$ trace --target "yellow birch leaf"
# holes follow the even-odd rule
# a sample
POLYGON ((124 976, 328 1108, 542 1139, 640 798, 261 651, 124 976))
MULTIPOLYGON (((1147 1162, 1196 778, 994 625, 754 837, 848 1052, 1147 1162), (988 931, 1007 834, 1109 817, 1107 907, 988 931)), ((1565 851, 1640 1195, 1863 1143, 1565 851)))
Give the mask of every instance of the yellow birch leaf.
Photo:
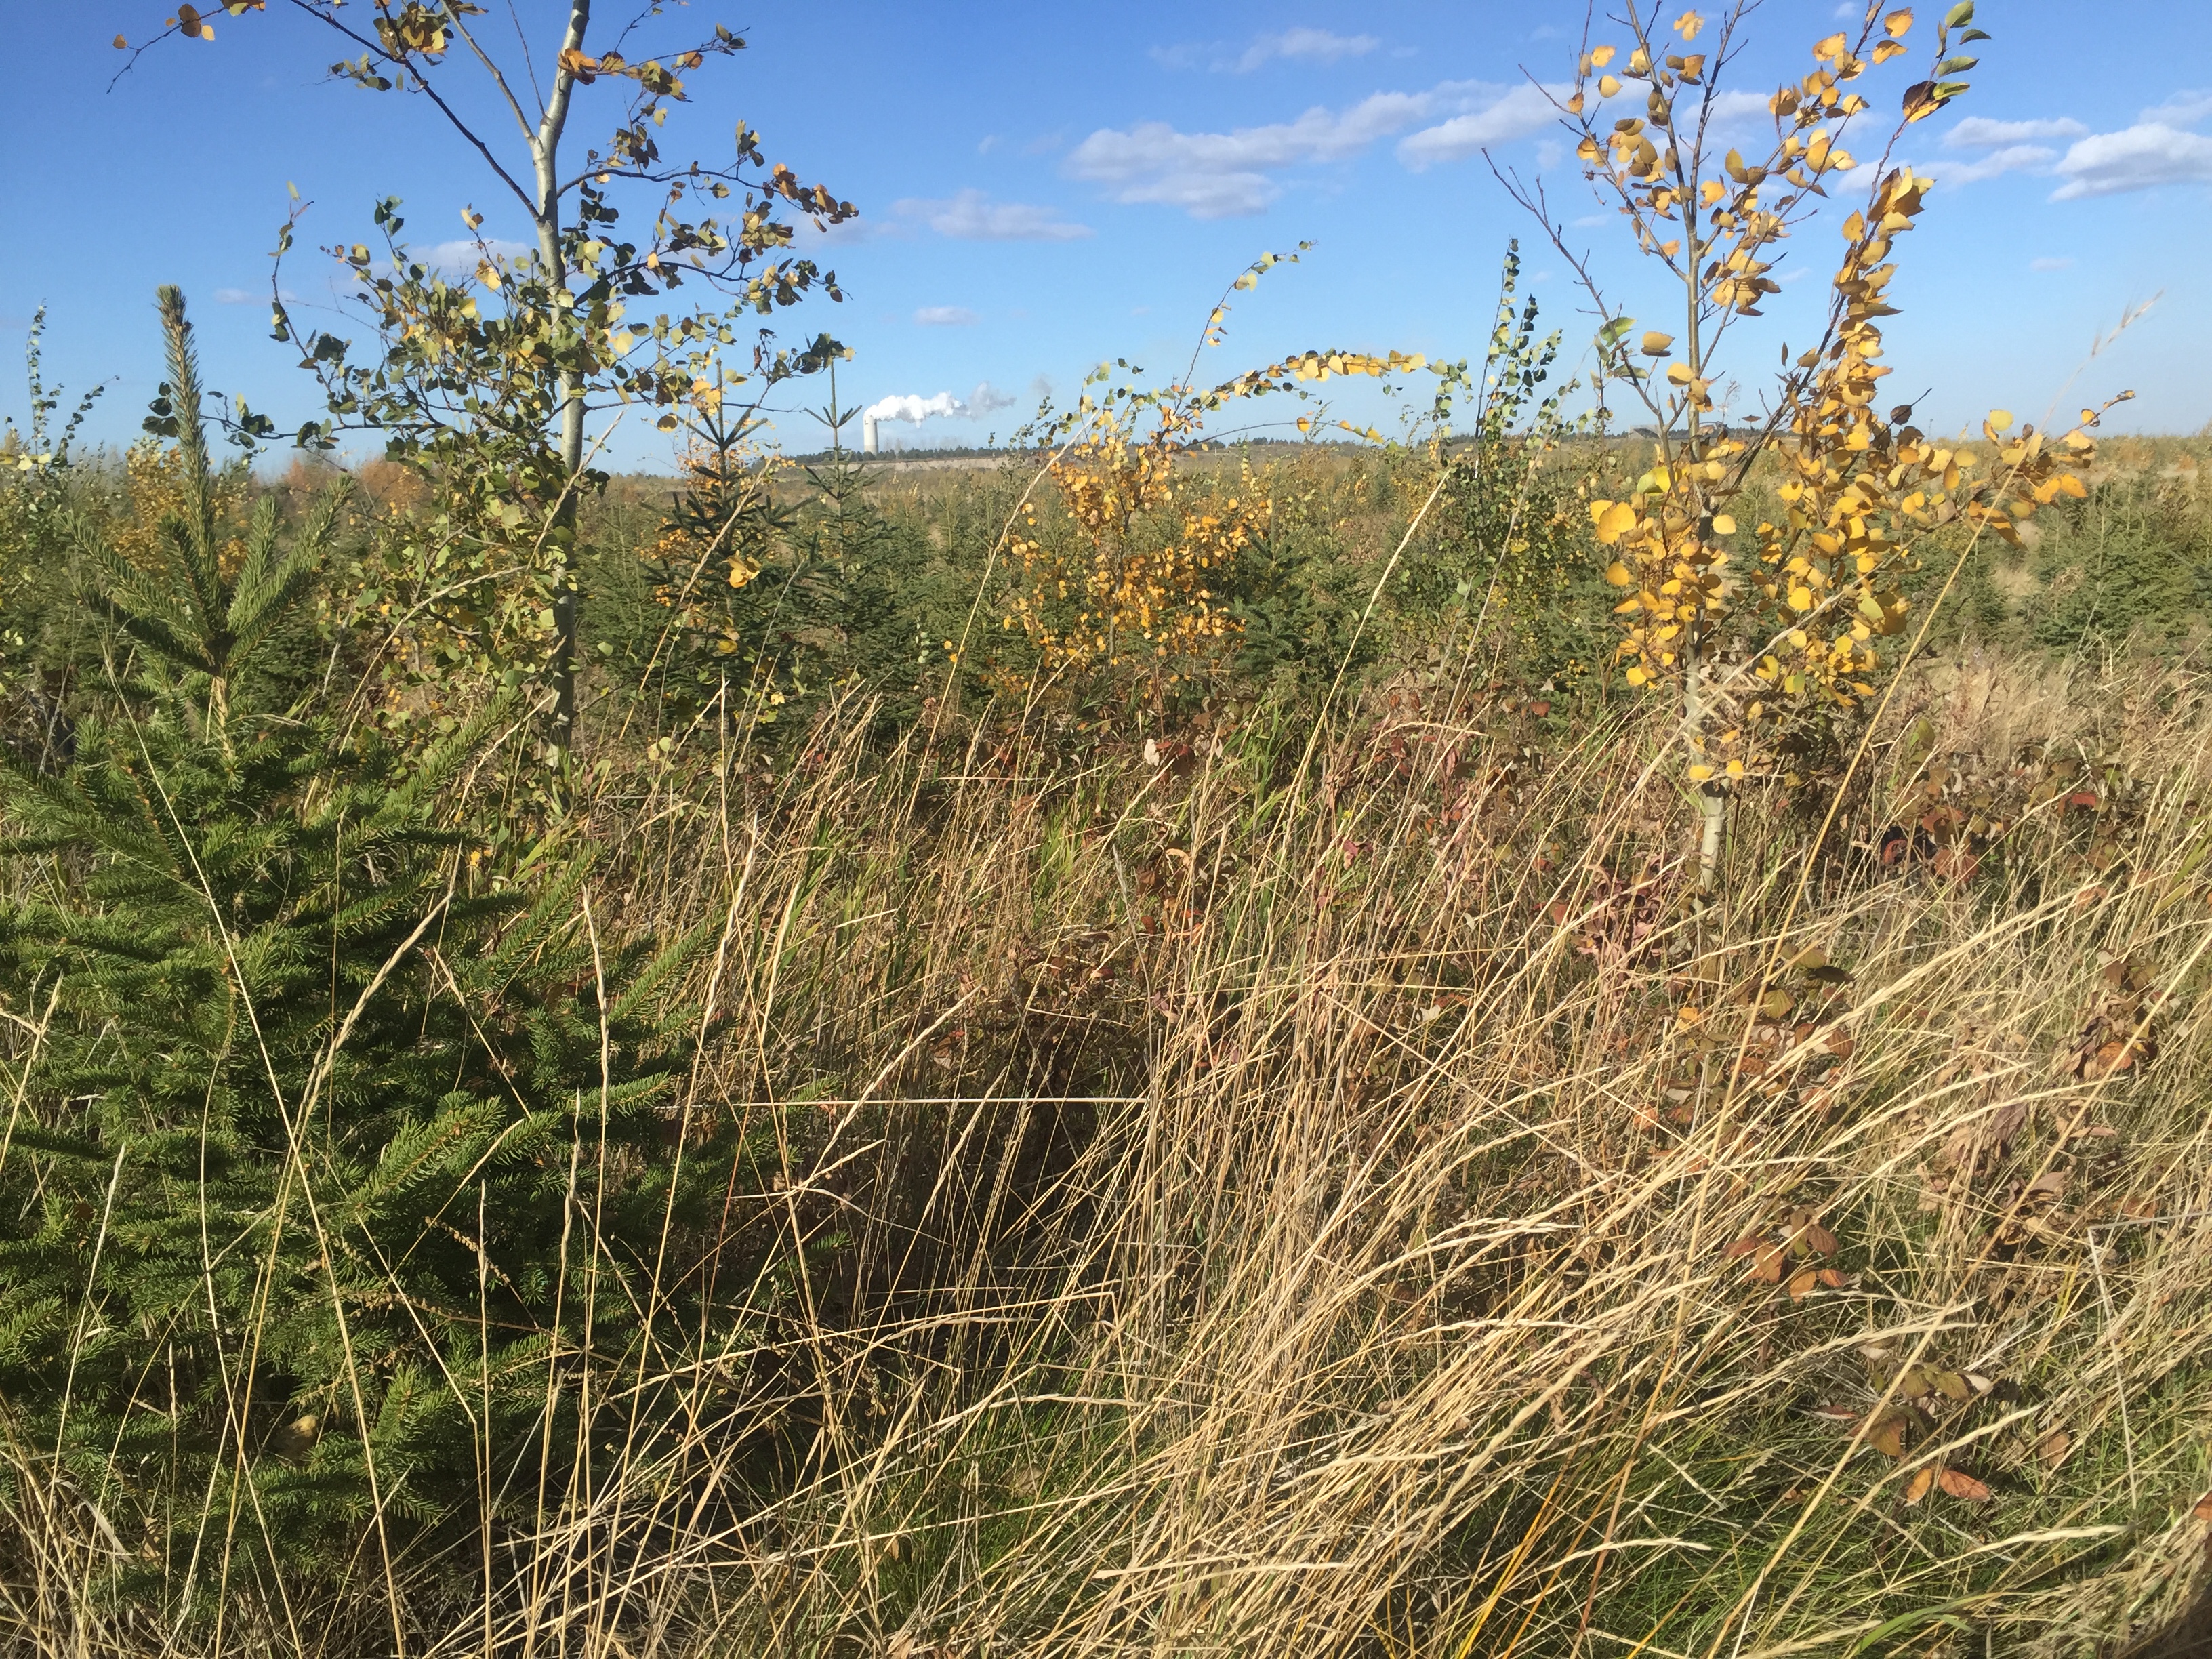
POLYGON ((1631 586, 1635 578, 1623 562, 1616 561, 1609 564, 1604 574, 1606 581, 1610 585, 1620 587, 1631 586))
POLYGON ((1913 13, 1909 9, 1899 9, 1887 15, 1884 20, 1884 28, 1892 38, 1901 38, 1910 30, 1913 21, 1913 13))
POLYGON ((1656 331, 1646 331, 1642 337, 1641 349, 1645 355, 1656 357, 1665 355, 1670 348, 1673 342, 1673 337, 1656 331))
POLYGON ((1637 515, 1633 507, 1626 503, 1615 503, 1608 507, 1597 519, 1595 528, 1596 538, 1601 544, 1613 545, 1636 526, 1637 515))
POLYGON ((1716 515, 1711 522, 1714 533, 1725 536, 1734 534, 1737 528, 1736 523, 1730 515, 1723 514, 1716 515))
POLYGON ((1599 89, 1601 99, 1609 99, 1616 95, 1620 91, 1622 82, 1616 77, 1606 74, 1599 82, 1599 89))
POLYGON ((1609 63, 1615 54, 1615 48, 1607 44, 1593 49, 1589 57, 1594 66, 1602 68, 1609 63))

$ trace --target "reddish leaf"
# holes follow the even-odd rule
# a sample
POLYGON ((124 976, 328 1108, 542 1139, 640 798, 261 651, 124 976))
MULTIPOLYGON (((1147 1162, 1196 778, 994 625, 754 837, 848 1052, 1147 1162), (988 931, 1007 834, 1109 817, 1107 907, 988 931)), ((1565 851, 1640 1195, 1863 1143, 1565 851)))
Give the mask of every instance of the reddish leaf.
POLYGON ((1740 1238, 1729 1245, 1724 1252, 1725 1259, 1740 1259, 1752 1255, 1762 1248, 1767 1242, 1763 1237, 1754 1234, 1740 1238))
POLYGON ((1984 1502, 1991 1499, 1992 1492, 1984 1482, 1960 1471, 1946 1468, 1937 1475, 1937 1482, 1942 1491, 1951 1497, 1971 1502, 1984 1502))

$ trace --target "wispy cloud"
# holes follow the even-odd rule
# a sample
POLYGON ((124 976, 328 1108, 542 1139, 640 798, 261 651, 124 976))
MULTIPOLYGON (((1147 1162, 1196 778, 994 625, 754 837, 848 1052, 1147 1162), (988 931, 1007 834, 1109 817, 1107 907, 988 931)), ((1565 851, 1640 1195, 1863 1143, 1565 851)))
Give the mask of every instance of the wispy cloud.
POLYGON ((967 188, 945 199, 905 198, 892 204, 895 216, 920 220, 938 234, 956 240, 1066 241, 1088 238, 1095 234, 1091 227, 1066 220, 1052 207, 1018 203, 994 202, 981 190, 967 188))
POLYGON ((1942 146, 1951 149, 1989 149, 2017 145, 2036 140, 2078 137, 2087 134, 2089 128, 2072 118, 2001 120, 1972 115, 1960 120, 1942 137, 1942 146))
POLYGON ((2161 122, 2144 122, 2115 132, 2093 135, 2074 143, 2053 169, 2065 180, 2053 194, 2052 200, 2072 200, 2148 189, 2165 185, 2212 180, 2212 137, 2181 131, 2161 122))
POLYGON ((2212 90, 2191 89, 2176 92, 2160 104, 2143 110, 2139 118, 2142 123, 2181 127, 2193 125, 2212 115, 2212 90))
POLYGON ((1370 34, 1342 35, 1323 28, 1297 27, 1279 32, 1260 33, 1241 50, 1221 43, 1188 42, 1150 48, 1149 56, 1162 67, 1178 73, 1204 67, 1217 72, 1251 73, 1277 61, 1328 64, 1372 53, 1382 44, 1378 38, 1370 34))
POLYGON ((1063 166, 1067 175, 1101 185, 1114 201, 1171 205, 1202 220, 1257 214, 1282 195, 1284 174, 1298 167, 1348 161, 1380 142, 1418 128, 1398 146, 1401 161, 1416 170, 1539 131, 1556 117, 1538 88, 1475 82, 1447 82, 1423 92, 1380 92, 1340 111, 1316 106, 1292 120, 1215 132, 1186 132, 1161 121, 1095 131, 1071 153, 1063 166))
POLYGON ((426 247, 410 246, 407 251, 410 258, 439 274, 450 277, 474 276, 487 251, 496 259, 506 261, 526 258, 537 251, 532 244, 496 238, 485 239, 482 245, 475 239, 465 237, 426 247))
MULTIPOLYGON (((227 287, 214 289, 210 297, 216 303, 225 305, 240 305, 266 303, 270 297, 268 291, 227 287)), ((277 297, 286 303, 299 303, 301 296, 286 288, 279 291, 277 297)))
POLYGON ((2012 172, 2046 170, 2058 153, 2047 146, 2031 144, 2012 144, 1993 150, 1973 161, 1956 161, 1938 157, 1926 164, 1929 172, 1942 185, 1955 186, 1975 183, 2012 172))
POLYGON ((2040 272, 2053 272, 2070 269, 2076 263, 2071 256, 2041 256, 2031 259, 2029 263, 2031 270, 2040 272))
POLYGON ((976 313, 966 307, 957 306, 942 305, 920 307, 913 314, 914 322, 923 326, 961 326, 975 325, 980 319, 976 313))
POLYGON ((1183 132, 1163 122, 1144 123, 1127 130, 1100 129, 1084 140, 1068 156, 1064 169, 1071 175, 1103 186, 1115 201, 1153 204, 1178 207, 1198 219, 1217 219, 1258 213, 1279 196, 1282 187, 1273 174, 1297 166, 1347 159, 1423 118, 1430 95, 1381 92, 1340 112, 1316 106, 1291 121, 1216 132, 1183 132))
POLYGON ((2185 130, 2212 117, 2212 90, 2177 91, 2158 105, 2144 108, 2133 125, 2097 133, 2070 116, 2008 120, 1972 116, 1959 121, 1941 140, 1944 150, 1986 152, 1972 160, 1954 162, 1938 157, 1928 165, 1938 179, 1946 184, 1963 185, 2014 172, 2045 174, 2060 181, 2050 198, 2054 201, 2078 200, 2179 184, 2212 182, 2212 137, 2185 130), (2063 154, 2039 140, 2071 140, 2063 154))
POLYGON ((1551 99, 1569 95, 1571 88, 1544 88, 1525 84, 1511 88, 1483 109, 1468 112, 1411 134, 1398 143, 1396 153, 1401 162, 1418 172, 1437 163, 1464 159, 1489 148, 1543 131, 1559 119, 1551 99))
POLYGON ((1382 44, 1378 38, 1368 34, 1340 35, 1322 28, 1296 27, 1277 33, 1258 35, 1237 58, 1235 67, 1239 73, 1249 73, 1279 59, 1328 64, 1370 53, 1382 44))

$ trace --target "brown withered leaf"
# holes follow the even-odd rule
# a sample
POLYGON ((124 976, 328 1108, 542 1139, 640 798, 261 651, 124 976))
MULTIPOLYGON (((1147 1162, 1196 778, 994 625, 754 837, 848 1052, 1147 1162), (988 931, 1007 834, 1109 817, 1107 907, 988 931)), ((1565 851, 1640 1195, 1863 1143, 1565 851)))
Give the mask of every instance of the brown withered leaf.
POLYGON ((2069 1431, 2063 1428, 2053 1430, 2042 1437, 2036 1447, 2036 1455, 2046 1468, 2055 1470, 2063 1463, 2072 1447, 2073 1438, 2069 1431))
POLYGON ((1931 1466, 1924 1466, 1911 1476, 1904 1490, 1903 1501, 1909 1505, 1917 1505, 1924 1498, 1936 1480, 1936 1469, 1931 1466))
POLYGON ((1781 1279, 1787 1253, 1779 1246, 1766 1243, 1759 1251, 1755 1259, 1750 1275, 1754 1281, 1770 1284, 1778 1283, 1781 1279))
POLYGON ((1820 1255, 1833 1255, 1838 1248, 1838 1242, 1834 1232, 1815 1221, 1806 1227, 1802 1235, 1802 1241, 1813 1254, 1820 1255))
POLYGON ((1961 1471, 1946 1467, 1936 1476, 1940 1489, 1951 1497, 1970 1502, 1987 1502, 1993 1497, 1990 1488, 1982 1481, 1961 1471))
POLYGON ((1729 1245, 1723 1254, 1725 1259, 1735 1260, 1751 1255, 1765 1246, 1769 1242, 1760 1235, 1753 1234, 1741 1237, 1729 1245))
POLYGON ((1849 1276, 1836 1268, 1821 1268, 1815 1276, 1822 1285, 1833 1289, 1845 1289, 1850 1282, 1849 1276))
POLYGON ((2201 1498, 2193 1507, 2191 1512, 2193 1518, 2202 1521, 2212 1521, 2212 1493, 2209 1493, 2201 1498))
POLYGON ((1884 1413, 1867 1433, 1866 1443, 1892 1459, 1902 1458, 1907 1420, 1901 1413, 1884 1413))
POLYGON ((1792 1275, 1787 1283, 1787 1290, 1792 1300, 1801 1300, 1815 1288, 1820 1278, 1814 1270, 1805 1269, 1792 1275))

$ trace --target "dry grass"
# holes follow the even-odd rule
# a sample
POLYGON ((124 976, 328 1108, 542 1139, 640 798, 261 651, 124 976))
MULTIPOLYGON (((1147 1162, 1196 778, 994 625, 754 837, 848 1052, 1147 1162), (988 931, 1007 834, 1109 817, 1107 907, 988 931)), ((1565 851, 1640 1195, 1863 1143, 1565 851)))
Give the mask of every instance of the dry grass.
POLYGON ((1340 1653, 1421 1656, 2100 1653, 2160 1625, 2196 1592, 2212 1413, 2212 1158, 2207 1158, 2207 732, 2196 681, 2126 670, 2067 682, 1986 662, 1908 696, 1898 721, 2019 821, 1967 882, 1848 851, 1925 805, 1919 750, 1886 744, 1812 862, 1814 825, 1753 799, 1737 814, 1722 902, 1699 913, 1675 872, 1687 815, 1634 726, 1558 739, 1447 685, 1406 685, 1326 732, 1288 722, 1203 734, 1192 754, 1067 753, 987 716, 971 740, 872 756, 860 710, 825 723, 796 766, 751 771, 703 737, 581 828, 613 853, 593 890, 601 926, 630 933, 723 924, 701 986, 730 1025, 690 1105, 772 1127, 779 1168, 765 1193, 732 1185, 728 1294, 758 1304, 746 1346, 640 1356, 600 1413, 592 1502, 484 1545, 472 1592, 418 1589, 410 1560, 315 1590, 237 1582, 222 1637, 122 1617, 83 1591, 113 1547, 94 1506, 16 1479, 0 1648, 40 1659, 161 1653, 653 1655, 1340 1653), (2099 808, 2029 802, 2027 742, 2087 755, 2099 808), (1822 1239, 1770 1283, 1736 1240, 1822 1239), (629 1443, 621 1425, 675 1401, 687 1432, 629 1443), (1852 977, 1826 987, 1787 965, 1813 946, 1852 977), (1888 1412, 1911 1406, 1896 1456, 1880 1449, 1888 1412))

